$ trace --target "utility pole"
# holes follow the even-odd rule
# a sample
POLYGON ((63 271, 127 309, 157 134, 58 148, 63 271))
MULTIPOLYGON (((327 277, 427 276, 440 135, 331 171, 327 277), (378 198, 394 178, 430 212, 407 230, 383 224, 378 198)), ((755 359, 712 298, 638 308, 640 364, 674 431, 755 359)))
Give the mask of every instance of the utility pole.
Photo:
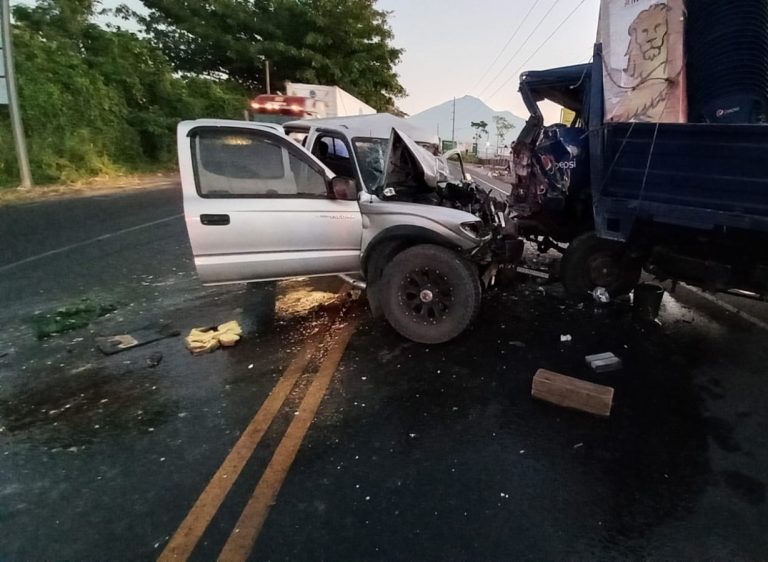
POLYGON ((455 149, 456 144, 455 143, 455 132, 456 110, 456 99, 454 95, 453 101, 452 122, 452 135, 451 139, 452 145, 455 149))
POLYGON ((24 132, 20 111, 16 83, 15 71, 12 48, 12 42, 10 20, 10 9, 9 0, 0 0, 0 50, 2 51, 0 59, 0 105, 7 102, 9 109, 22 188, 31 188, 32 182, 24 132), (7 92, 7 101, 4 99, 7 92))
POLYGON ((265 60, 266 82, 266 86, 267 94, 271 94, 270 68, 270 65, 269 60, 265 60))

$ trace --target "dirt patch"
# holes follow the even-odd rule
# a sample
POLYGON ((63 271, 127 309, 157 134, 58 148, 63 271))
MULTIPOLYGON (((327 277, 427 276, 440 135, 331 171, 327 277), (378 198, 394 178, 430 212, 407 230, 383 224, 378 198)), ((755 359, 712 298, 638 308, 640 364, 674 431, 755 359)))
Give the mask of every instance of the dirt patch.
POLYGON ((0 206, 60 198, 84 196, 96 193, 104 193, 129 189, 153 189, 172 186, 179 183, 179 177, 177 172, 163 172, 161 173, 128 175, 92 178, 88 180, 71 184, 38 186, 26 189, 20 188, 10 188, 0 189, 0 206))
POLYGON ((322 309, 338 301, 339 297, 338 292, 332 292, 316 288, 310 280, 304 279, 297 279, 280 283, 276 300, 275 309, 278 317, 287 318, 307 315, 322 309))
POLYGON ((93 442, 107 434, 123 434, 127 432, 148 433, 178 414, 178 406, 174 400, 170 400, 156 390, 156 376, 134 371, 129 378, 126 372, 103 371, 91 366, 84 371, 69 377, 43 381, 10 397, 0 405, 0 436, 13 437, 23 437, 34 431, 37 440, 51 446, 64 448, 83 446, 93 442))

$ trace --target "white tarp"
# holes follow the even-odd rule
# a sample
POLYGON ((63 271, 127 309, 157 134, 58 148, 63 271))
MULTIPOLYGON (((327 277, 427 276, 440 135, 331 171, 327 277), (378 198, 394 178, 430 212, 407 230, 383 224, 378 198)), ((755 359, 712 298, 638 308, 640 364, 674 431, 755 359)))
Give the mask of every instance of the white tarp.
POLYGON ((687 103, 685 77, 684 32, 684 11, 683 0, 602 0, 597 41, 603 44, 604 64, 605 118, 608 121, 629 122, 670 122, 683 123, 687 121, 687 103))

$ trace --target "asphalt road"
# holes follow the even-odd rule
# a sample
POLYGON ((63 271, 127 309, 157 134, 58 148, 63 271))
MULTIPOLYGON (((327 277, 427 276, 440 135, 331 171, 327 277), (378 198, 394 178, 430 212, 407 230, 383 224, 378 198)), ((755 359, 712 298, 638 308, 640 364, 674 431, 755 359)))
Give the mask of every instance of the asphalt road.
POLYGON ((0 234, 4 239, 0 281, 0 559, 174 559, 208 560, 213 558, 253 560, 765 559, 768 555, 766 488, 768 431, 765 330, 686 289, 665 298, 660 325, 635 325, 625 303, 603 308, 564 300, 556 286, 541 287, 522 278, 489 294, 475 328, 452 345, 427 347, 409 343, 367 316, 363 302, 351 300, 336 280, 205 289, 196 282, 177 189, 51 202, 0 209, 0 234), (174 337, 108 357, 95 350, 94 337, 169 326, 181 330, 238 319, 246 332, 238 347, 193 358, 174 337), (531 376, 541 367, 616 387, 614 414, 605 421, 531 400, 531 376), (32 325, 48 312, 86 297, 115 305, 116 311, 81 329, 37 342, 32 325), (595 376, 584 364, 584 355, 609 351, 622 357, 623 371, 595 376))

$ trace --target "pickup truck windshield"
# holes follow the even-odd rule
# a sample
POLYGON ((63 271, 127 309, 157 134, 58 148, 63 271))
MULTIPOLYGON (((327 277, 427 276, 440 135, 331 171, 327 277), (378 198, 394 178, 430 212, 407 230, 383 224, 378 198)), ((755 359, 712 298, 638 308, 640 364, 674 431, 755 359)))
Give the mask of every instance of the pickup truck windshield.
POLYGON ((358 163, 365 188, 370 192, 382 181, 384 173, 385 166, 384 162, 389 140, 381 138, 355 138, 353 141, 353 147, 358 163))
MULTIPOLYGON (((352 142, 364 185, 368 191, 373 192, 383 179, 389 139, 377 138, 355 138, 352 142)), ((446 179, 463 180, 463 170, 458 154, 448 159, 440 158, 444 166, 440 168, 446 179)))

